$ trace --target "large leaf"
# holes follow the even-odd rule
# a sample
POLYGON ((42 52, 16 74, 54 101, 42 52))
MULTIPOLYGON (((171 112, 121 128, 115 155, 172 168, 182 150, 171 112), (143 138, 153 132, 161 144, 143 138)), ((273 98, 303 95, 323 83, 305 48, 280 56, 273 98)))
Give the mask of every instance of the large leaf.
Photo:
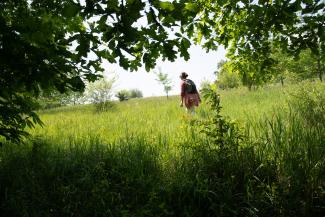
POLYGON ((175 8, 175 6, 170 2, 160 2, 159 5, 163 10, 169 11, 173 11, 175 8))

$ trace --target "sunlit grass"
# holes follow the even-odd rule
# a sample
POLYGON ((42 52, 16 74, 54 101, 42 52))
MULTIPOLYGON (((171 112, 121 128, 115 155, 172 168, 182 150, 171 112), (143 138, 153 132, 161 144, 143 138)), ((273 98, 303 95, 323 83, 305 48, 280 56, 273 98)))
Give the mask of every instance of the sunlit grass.
MULTIPOLYGON (((60 144, 68 144, 72 139, 79 140, 87 140, 88 137, 97 137, 104 142, 111 142, 127 136, 144 135, 148 138, 161 137, 166 137, 168 144, 175 144, 181 142, 184 135, 182 129, 183 120, 187 115, 184 108, 179 107, 179 96, 173 96, 168 99, 165 97, 156 97, 141 99, 134 99, 124 102, 116 102, 116 106, 111 110, 104 112, 95 112, 94 105, 84 105, 72 106, 47 110, 40 112, 41 118, 46 125, 42 128, 40 127, 30 130, 31 134, 35 136, 43 136, 60 144)), ((230 90, 220 90, 221 100, 223 108, 222 114, 226 115, 233 119, 244 121, 248 119, 261 117, 265 115, 270 115, 277 108, 284 106, 287 96, 286 92, 288 88, 276 87, 269 87, 253 91, 249 91, 245 88, 230 90)), ((197 110, 197 116, 203 116, 208 114, 207 106, 204 102, 197 110)))
MULTIPOLYGON (((210 143, 208 135, 198 133, 198 128, 191 121, 193 117, 186 114, 185 108, 179 108, 179 96, 173 96, 168 99, 161 97, 134 99, 116 104, 112 109, 104 112, 96 112, 95 105, 82 105, 57 108, 38 112, 46 126, 29 130, 31 137, 19 146, 11 144, 4 145, 0 151, 0 191, 1 213, 5 216, 280 216, 312 216, 323 217, 325 202, 325 145, 325 85, 318 82, 281 87, 271 86, 252 91, 242 88, 220 91, 223 115, 237 121, 242 138, 238 149, 229 149, 225 152, 218 152, 218 148, 208 148, 219 144, 210 143), (291 95, 296 95, 302 98, 296 98, 291 95)), ((203 118, 211 117, 212 113, 205 101, 196 111, 194 118, 203 118)))

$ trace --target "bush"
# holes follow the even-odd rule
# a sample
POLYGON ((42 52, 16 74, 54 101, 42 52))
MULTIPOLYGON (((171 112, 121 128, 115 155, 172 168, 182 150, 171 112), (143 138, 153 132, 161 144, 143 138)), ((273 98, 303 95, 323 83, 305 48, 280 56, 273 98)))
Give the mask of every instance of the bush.
POLYGON ((143 93, 138 89, 131 89, 130 91, 129 89, 130 98, 142 98, 143 97, 143 93))
POLYGON ((91 83, 87 86, 86 95, 85 94, 87 101, 97 104, 95 103, 101 103, 109 101, 112 99, 113 86, 116 80, 115 78, 109 79, 103 78, 103 79, 95 81, 94 83, 91 83))
POLYGON ((110 101, 105 101, 107 102, 100 102, 95 104, 95 108, 96 112, 103 112, 114 109, 115 107, 115 103, 114 103, 110 101))
POLYGON ((130 97, 130 92, 127 90, 120 90, 120 92, 119 90, 115 96, 120 100, 118 101, 125 101, 129 99, 130 97))
POLYGON ((325 87, 322 83, 316 82, 311 83, 309 82, 305 82, 300 85, 299 89, 294 92, 290 93, 291 97, 289 100, 289 105, 292 112, 296 114, 306 122, 310 126, 325 126, 325 87))

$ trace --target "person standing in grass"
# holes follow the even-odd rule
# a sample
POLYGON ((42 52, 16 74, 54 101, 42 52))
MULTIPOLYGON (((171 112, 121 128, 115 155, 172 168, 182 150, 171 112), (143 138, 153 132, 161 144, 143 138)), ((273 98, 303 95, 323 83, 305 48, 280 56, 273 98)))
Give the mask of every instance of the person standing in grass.
POLYGON ((180 75, 181 83, 181 101, 180 106, 182 107, 185 105, 187 112, 191 114, 195 114, 195 106, 197 107, 201 101, 200 96, 198 92, 195 84, 192 80, 188 79, 187 80, 188 75, 186 72, 182 72, 180 75))

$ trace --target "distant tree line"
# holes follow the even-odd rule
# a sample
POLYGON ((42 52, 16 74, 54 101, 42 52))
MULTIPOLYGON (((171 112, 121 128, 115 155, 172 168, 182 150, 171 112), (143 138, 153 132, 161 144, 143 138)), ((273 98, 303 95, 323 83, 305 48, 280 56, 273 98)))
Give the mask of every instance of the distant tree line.
POLYGON ((256 64, 256 60, 246 61, 238 57, 234 59, 223 60, 218 63, 216 72, 215 73, 217 77, 216 82, 219 88, 224 89, 235 88, 242 85, 247 87, 250 89, 269 83, 281 83, 281 85, 285 85, 287 83, 293 83, 308 79, 313 79, 323 81, 323 76, 325 68, 324 61, 316 56, 308 49, 301 51, 299 55, 296 57, 278 49, 273 49, 267 64, 267 68, 263 68, 263 65, 256 64), (261 73, 263 70, 268 72, 261 73))
POLYGON ((132 98, 142 98, 143 96, 143 92, 142 94, 141 90, 137 89, 133 89, 127 90, 128 89, 123 89, 119 91, 118 91, 115 96, 120 100, 118 101, 125 101, 132 98))
MULTIPOLYGON (((92 83, 89 83, 86 88, 84 92, 78 92, 70 91, 63 93, 57 91, 53 91, 41 93, 41 95, 38 99, 38 103, 40 104, 40 109, 48 109, 62 106, 71 105, 90 103, 95 104, 97 110, 106 110, 113 105, 112 104, 114 93, 114 85, 116 78, 109 79, 103 78, 92 83)), ((115 96, 121 101, 127 100, 133 98, 142 98, 143 94, 141 90, 137 89, 133 89, 127 90, 124 89, 117 92, 115 96)))

